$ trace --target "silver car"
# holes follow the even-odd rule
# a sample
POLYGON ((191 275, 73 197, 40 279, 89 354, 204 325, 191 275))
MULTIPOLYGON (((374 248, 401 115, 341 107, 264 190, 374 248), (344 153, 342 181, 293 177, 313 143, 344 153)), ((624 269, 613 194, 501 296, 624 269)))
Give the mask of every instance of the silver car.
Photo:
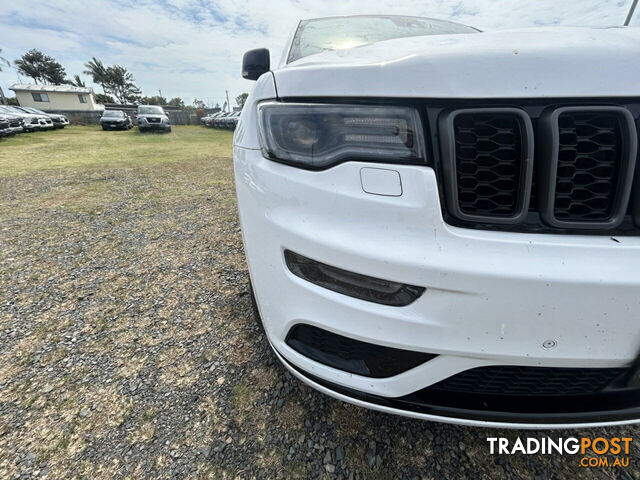
POLYGON ((57 129, 61 129, 70 124, 66 116, 61 114, 49 113, 43 111, 32 107, 21 107, 15 107, 28 113, 39 115, 50 118, 52 121, 53 128, 57 129))
POLYGON ((19 107, 11 106, 0 106, 0 114, 11 114, 22 118, 23 122, 23 128, 25 132, 32 132, 32 131, 49 129, 53 128, 53 124, 50 118, 48 118, 42 115, 28 113, 19 109, 19 107))
POLYGON ((138 128, 140 132, 144 132, 154 130, 158 130, 166 132, 171 132, 171 124, 168 116, 160 106, 144 105, 138 106, 137 119, 138 128))

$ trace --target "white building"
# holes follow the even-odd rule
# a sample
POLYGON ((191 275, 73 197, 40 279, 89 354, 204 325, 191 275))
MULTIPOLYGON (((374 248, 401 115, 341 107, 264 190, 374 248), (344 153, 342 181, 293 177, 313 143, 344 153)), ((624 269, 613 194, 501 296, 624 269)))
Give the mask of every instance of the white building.
POLYGON ((8 88, 15 92, 18 101, 21 106, 37 108, 44 111, 89 111, 103 109, 102 105, 96 104, 93 89, 86 87, 80 87, 69 85, 50 85, 28 84, 15 84, 8 88))

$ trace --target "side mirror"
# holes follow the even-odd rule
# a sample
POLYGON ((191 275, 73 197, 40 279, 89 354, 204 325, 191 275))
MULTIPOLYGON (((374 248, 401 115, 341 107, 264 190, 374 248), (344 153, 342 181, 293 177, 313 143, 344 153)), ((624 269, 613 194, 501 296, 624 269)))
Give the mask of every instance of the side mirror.
POLYGON ((264 73, 268 72, 270 69, 270 57, 269 50, 264 48, 247 51, 244 55, 242 65, 242 77, 249 80, 256 80, 264 73))

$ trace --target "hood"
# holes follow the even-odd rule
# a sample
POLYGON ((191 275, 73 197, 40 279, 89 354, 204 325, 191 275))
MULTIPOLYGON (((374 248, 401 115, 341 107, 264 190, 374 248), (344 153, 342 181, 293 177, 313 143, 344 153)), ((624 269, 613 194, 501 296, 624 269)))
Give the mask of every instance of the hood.
POLYGON ((12 114, 15 116, 17 116, 22 118, 31 119, 37 119, 46 118, 40 115, 29 113, 20 113, 16 112, 12 114))
POLYGON ((578 28, 554 27, 501 32, 413 37, 390 40, 355 48, 325 52, 303 58, 276 70, 274 74, 279 96, 354 96, 452 98, 593 97, 601 96, 640 96, 640 28, 626 27, 604 28, 578 28))
POLYGON ((158 118, 162 119, 165 118, 169 118, 165 115, 161 114, 137 114, 138 119, 139 118, 141 117, 146 118, 158 118))

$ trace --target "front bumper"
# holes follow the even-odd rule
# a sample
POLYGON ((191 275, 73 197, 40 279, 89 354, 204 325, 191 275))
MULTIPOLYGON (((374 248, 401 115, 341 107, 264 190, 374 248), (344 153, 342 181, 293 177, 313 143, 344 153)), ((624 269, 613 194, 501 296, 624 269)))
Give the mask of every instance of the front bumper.
POLYGON ((101 122, 101 125, 106 128, 119 129, 124 129, 128 127, 127 123, 123 121, 119 122, 101 122))
MULTIPOLYGON (((490 232, 460 229, 443 222, 435 172, 427 167, 349 162, 322 172, 303 171, 264 159, 260 151, 234 147, 236 186, 248 265, 262 319, 270 342, 292 370, 315 387, 371 407, 422 418, 480 425, 522 426, 515 418, 498 421, 460 415, 454 412, 434 414, 381 406, 323 387, 311 377, 357 395, 397 400, 466 370, 491 365, 598 368, 628 367, 638 355, 640 332, 636 312, 640 311, 640 269, 640 237, 619 238, 490 232), (434 354, 437 358, 390 378, 368 378, 332 368, 300 354, 285 342, 291 327, 303 322, 344 336, 379 345, 434 354), (295 276, 287 268, 282 254, 287 249, 339 268, 370 276, 427 288, 419 299, 405 307, 379 305, 330 291, 295 276), (364 192, 360 170, 373 167, 398 172, 402 187, 399 196, 378 195, 364 192)), ((528 426, 594 425, 636 422, 640 417, 634 412, 617 420, 594 413, 562 424, 542 417, 522 423, 528 426)))
POLYGON ((52 119, 54 129, 55 128, 64 128, 64 127, 69 125, 69 123, 68 119, 64 118, 54 118, 56 119, 52 119))
POLYGON ((138 123, 138 127, 143 129, 154 130, 161 130, 165 131, 169 130, 172 126, 168 123, 156 122, 149 122, 145 120, 139 120, 138 123))

